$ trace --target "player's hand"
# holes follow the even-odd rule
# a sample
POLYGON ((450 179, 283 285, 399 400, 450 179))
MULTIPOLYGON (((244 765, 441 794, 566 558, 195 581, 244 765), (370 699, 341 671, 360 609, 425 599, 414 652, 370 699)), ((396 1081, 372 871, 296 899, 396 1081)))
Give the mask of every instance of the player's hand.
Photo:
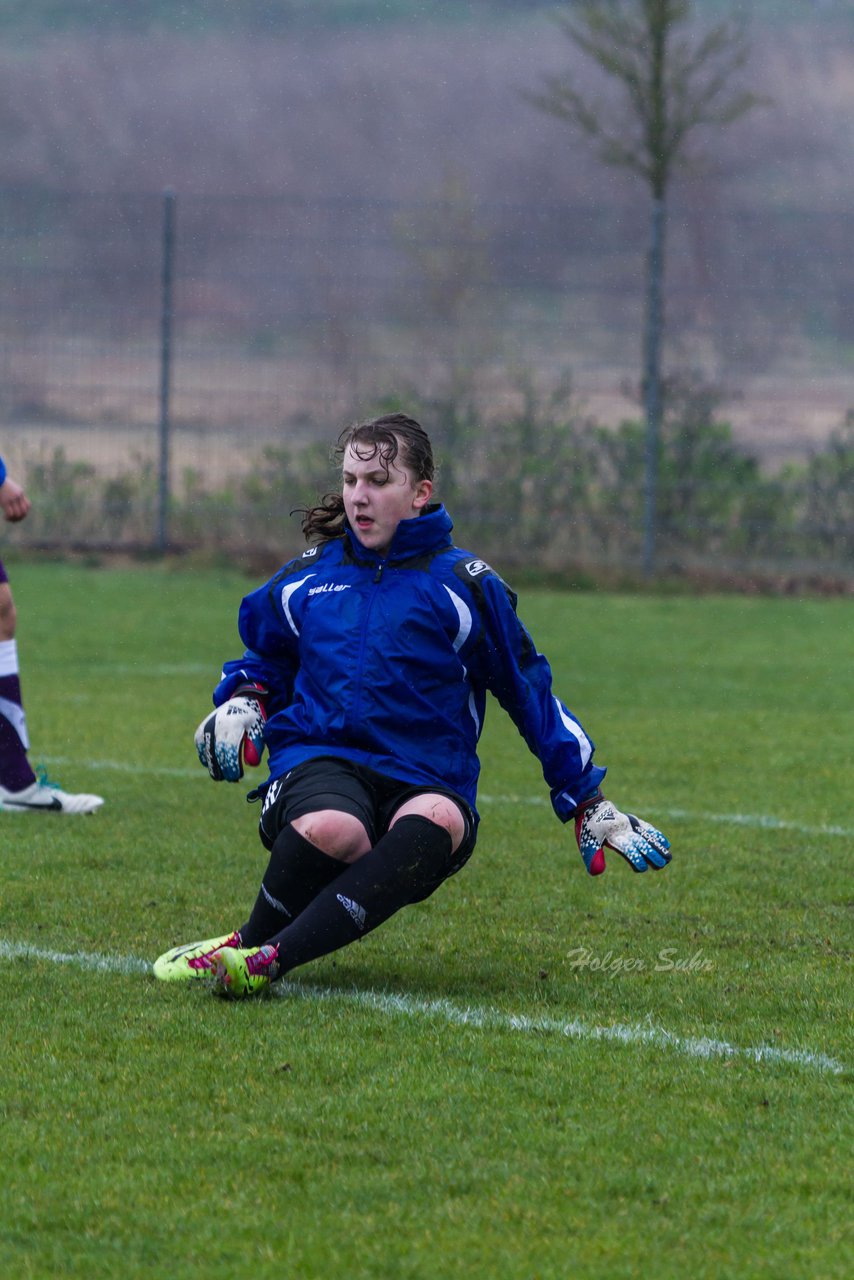
POLYGON ((21 486, 7 476, 0 488, 0 507, 6 520, 10 522, 17 522, 25 518, 30 509, 30 502, 21 486))
POLYGON ((575 815, 576 836, 581 854, 588 872, 592 875, 602 874, 606 870, 604 849, 609 848, 619 853, 629 864, 635 872, 645 872, 648 868, 661 869, 671 861, 670 842, 658 829, 631 814, 624 814, 599 794, 580 806, 575 815))
POLYGON ((243 775, 243 765, 258 766, 264 749, 263 728, 266 716, 262 703, 256 697, 236 696, 223 704, 201 722, 195 733, 195 743, 200 762, 208 771, 213 779, 237 782, 243 775))

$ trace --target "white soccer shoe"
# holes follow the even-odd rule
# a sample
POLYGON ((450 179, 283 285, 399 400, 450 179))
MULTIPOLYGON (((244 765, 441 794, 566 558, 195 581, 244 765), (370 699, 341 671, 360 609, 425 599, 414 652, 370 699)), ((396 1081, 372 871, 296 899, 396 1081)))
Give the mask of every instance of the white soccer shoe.
POLYGON ((95 812, 104 802, 102 797, 89 794, 69 794, 46 778, 39 778, 28 787, 20 791, 14 792, 0 786, 0 811, 17 812, 53 812, 69 814, 87 814, 95 812))

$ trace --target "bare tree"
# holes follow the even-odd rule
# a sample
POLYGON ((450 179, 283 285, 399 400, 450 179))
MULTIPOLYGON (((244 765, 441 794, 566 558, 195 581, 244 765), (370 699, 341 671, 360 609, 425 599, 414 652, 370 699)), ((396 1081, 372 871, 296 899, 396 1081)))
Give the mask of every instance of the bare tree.
POLYGON ((732 86, 746 63, 748 51, 742 27, 734 21, 720 22, 693 39, 680 33, 691 16, 691 0, 571 0, 569 13, 555 16, 568 39, 621 89, 619 101, 596 99, 580 87, 573 71, 545 77, 542 93, 526 95, 537 107, 565 121, 591 139, 602 161, 635 173, 648 185, 651 201, 643 344, 643 393, 647 432, 645 493, 644 570, 651 577, 655 564, 657 457, 662 411, 663 289, 667 200, 670 184, 679 165, 687 161, 688 137, 702 126, 724 126, 739 118, 760 101, 754 93, 732 86))

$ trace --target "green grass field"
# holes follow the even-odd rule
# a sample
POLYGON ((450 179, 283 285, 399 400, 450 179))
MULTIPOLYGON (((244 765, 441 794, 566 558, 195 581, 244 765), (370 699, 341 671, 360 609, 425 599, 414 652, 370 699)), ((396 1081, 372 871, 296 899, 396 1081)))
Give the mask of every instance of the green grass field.
POLYGON ((614 855, 603 878, 587 878, 571 835, 552 816, 537 765, 497 706, 484 734, 481 841, 469 866, 429 901, 401 914, 361 944, 300 970, 274 999, 230 1005, 204 989, 156 984, 147 967, 168 945, 232 928, 247 912, 266 862, 243 786, 214 785, 197 764, 191 740, 223 658, 237 655, 236 606, 249 583, 234 573, 147 568, 102 570, 10 560, 33 752, 67 788, 100 791, 107 804, 91 819, 0 814, 3 1178, 0 1275, 12 1277, 190 1277, 562 1280, 571 1277, 846 1277, 852 1274, 851 844, 854 839, 852 603, 842 600, 666 597, 522 592, 520 611, 554 664, 559 689, 596 739, 612 799, 658 823, 672 836, 675 857, 666 872, 637 877, 614 855))

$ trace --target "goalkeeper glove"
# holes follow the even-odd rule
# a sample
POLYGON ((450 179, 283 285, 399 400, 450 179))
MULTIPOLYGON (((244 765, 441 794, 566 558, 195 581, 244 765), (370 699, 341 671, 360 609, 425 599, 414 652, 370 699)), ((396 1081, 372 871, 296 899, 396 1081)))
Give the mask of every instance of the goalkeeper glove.
POLYGON ((609 848, 621 854, 636 872, 645 872, 648 868, 661 869, 671 861, 669 840, 662 833, 648 823, 631 814, 624 814, 602 796, 600 790, 593 795, 575 810, 575 830, 580 851, 589 875, 598 875, 606 871, 604 849, 609 848))
POLYGON ((243 765, 258 766, 264 749, 263 727, 267 716, 260 698, 267 692, 260 686, 241 686, 234 696, 202 721, 195 733, 195 745, 200 762, 208 771, 213 779, 237 782, 243 775, 243 765))

